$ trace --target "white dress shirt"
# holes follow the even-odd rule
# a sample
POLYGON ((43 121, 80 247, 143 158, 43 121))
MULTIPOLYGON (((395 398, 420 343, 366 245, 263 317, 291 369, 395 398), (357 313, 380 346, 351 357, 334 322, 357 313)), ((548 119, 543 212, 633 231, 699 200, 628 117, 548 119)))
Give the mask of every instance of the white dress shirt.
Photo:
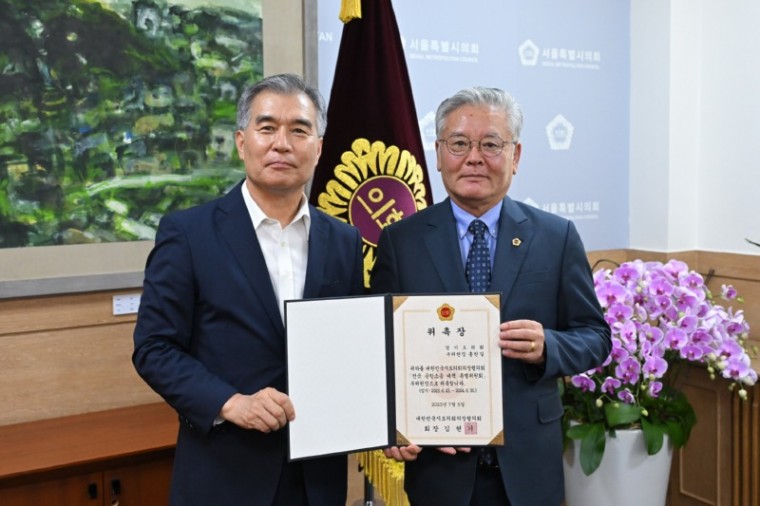
POLYGON ((302 196, 298 211, 292 222, 283 228, 277 220, 267 217, 251 196, 245 184, 241 186, 244 200, 252 221, 254 230, 259 241, 278 303, 281 316, 284 322, 284 300, 299 299, 303 296, 308 256, 308 240, 310 220, 309 209, 305 195, 302 196))

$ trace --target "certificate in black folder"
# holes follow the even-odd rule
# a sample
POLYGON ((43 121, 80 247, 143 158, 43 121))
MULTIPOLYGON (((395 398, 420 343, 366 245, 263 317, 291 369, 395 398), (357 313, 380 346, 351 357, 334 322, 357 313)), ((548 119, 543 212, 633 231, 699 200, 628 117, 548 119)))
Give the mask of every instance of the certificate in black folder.
POLYGON ((500 313, 499 294, 389 295, 286 301, 285 313, 287 337, 288 393, 295 407, 296 417, 289 425, 290 455, 291 460, 412 443, 423 446, 474 446, 503 444, 501 353, 498 343, 500 313))

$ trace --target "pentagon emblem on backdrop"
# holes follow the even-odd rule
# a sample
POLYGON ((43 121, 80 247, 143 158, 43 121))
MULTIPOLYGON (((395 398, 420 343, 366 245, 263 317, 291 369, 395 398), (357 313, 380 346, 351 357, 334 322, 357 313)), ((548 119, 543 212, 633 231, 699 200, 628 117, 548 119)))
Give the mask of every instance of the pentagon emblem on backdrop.
POLYGON ((563 115, 559 114, 546 126, 546 133, 551 150, 566 150, 570 149, 574 130, 574 127, 563 115))
POLYGON ((520 58, 522 66, 534 66, 537 64, 539 55, 539 48, 532 40, 528 39, 519 46, 518 51, 520 58))

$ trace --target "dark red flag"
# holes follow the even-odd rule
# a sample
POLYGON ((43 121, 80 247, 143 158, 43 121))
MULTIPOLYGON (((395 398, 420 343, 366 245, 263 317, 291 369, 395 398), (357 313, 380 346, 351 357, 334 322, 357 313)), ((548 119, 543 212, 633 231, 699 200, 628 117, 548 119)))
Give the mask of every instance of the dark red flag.
POLYGON ((359 227, 364 240, 365 285, 375 260, 375 249, 382 228, 432 204, 432 195, 425 165, 424 154, 407 68, 395 15, 390 0, 361 0, 361 17, 348 21, 344 26, 328 108, 328 124, 320 160, 316 170, 310 193, 310 202, 334 217, 359 227))

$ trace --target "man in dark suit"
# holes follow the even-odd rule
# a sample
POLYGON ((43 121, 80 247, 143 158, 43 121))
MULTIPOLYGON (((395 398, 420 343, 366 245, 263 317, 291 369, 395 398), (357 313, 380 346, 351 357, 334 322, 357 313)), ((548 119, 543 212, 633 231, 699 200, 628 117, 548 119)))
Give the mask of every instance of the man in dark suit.
POLYGON ((382 230, 371 280, 372 292, 417 293, 484 291, 502 293, 500 336, 505 446, 486 448, 422 448, 415 445, 388 448, 386 455, 405 462, 405 489, 413 506, 558 506, 563 499, 562 424, 563 409, 558 388, 558 378, 588 370, 602 363, 611 349, 610 332, 595 294, 591 272, 580 237, 572 222, 509 199, 507 193, 520 161, 522 113, 512 96, 502 90, 470 87, 442 102, 436 114, 436 162, 449 198, 382 230))
POLYGON ((298 413, 287 395, 283 302, 289 299, 355 295, 364 291, 360 232, 308 205, 303 191, 317 164, 327 121, 322 97, 295 75, 284 74, 266 78, 244 92, 238 104, 236 143, 247 177, 224 197, 207 204, 165 216, 159 225, 155 247, 148 258, 142 298, 135 332, 133 361, 140 376, 179 413, 180 423, 171 489, 171 505, 220 505, 345 506, 347 471, 345 456, 289 463, 285 427, 298 413))

